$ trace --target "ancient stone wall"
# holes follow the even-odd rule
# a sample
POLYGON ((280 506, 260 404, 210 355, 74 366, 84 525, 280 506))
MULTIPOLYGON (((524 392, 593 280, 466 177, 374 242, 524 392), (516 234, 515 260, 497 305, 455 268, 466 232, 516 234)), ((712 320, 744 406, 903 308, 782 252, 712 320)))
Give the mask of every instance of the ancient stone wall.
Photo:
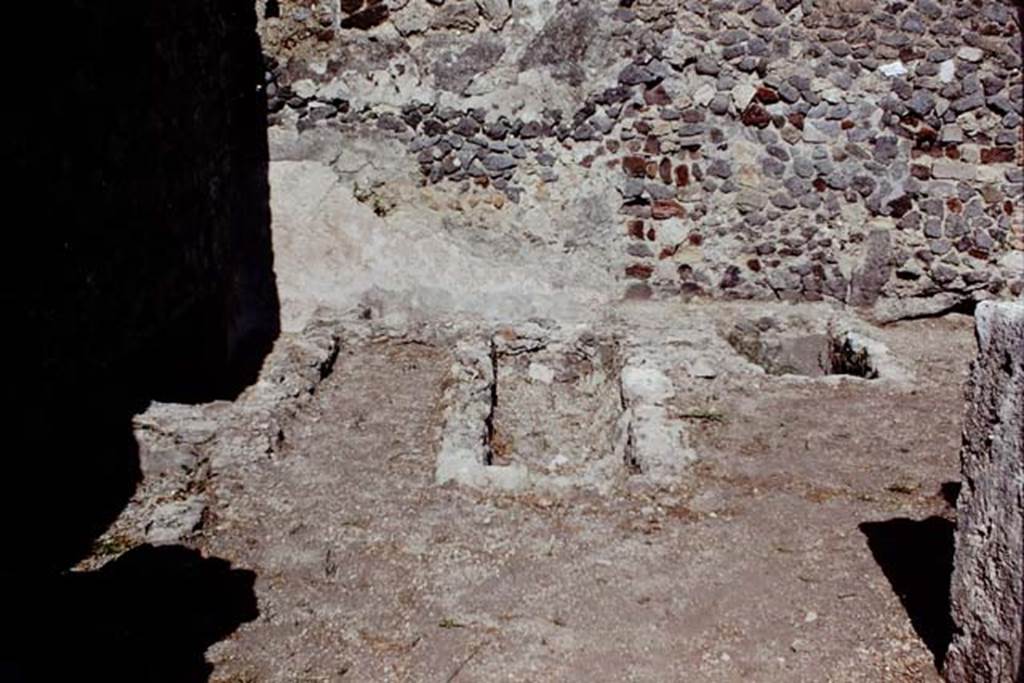
POLYGON ((945 664, 946 679, 953 682, 988 681, 995 683, 1018 683, 1024 679, 1024 303, 985 303, 979 306, 976 313, 976 331, 979 348, 968 393, 969 401, 961 454, 963 485, 957 504, 956 548, 951 586, 951 601, 955 632, 945 664))
POLYGON ((260 0, 261 29, 269 56, 265 87, 273 123, 303 131, 330 129, 350 138, 384 135, 405 144, 408 167, 420 169, 421 183, 456 199, 485 188, 503 193, 505 213, 531 210, 578 193, 582 178, 604 182, 606 194, 618 198, 618 235, 603 264, 618 277, 620 293, 632 297, 712 297, 839 301, 864 307, 881 301, 894 316, 931 312, 965 301, 1024 292, 1024 234, 1022 224, 1020 18, 1013 2, 827 0, 599 1, 491 0, 342 0, 338 3, 260 0))

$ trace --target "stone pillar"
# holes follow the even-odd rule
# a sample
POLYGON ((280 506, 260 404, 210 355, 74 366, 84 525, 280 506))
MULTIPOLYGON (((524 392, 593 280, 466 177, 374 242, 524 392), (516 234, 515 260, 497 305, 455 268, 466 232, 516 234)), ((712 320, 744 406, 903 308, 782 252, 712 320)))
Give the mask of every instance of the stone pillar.
POLYGON ((976 330, 978 353, 971 374, 961 456, 962 488, 958 502, 955 557, 951 586, 951 606, 955 630, 945 663, 945 678, 951 682, 1021 683, 1024 679, 1024 302, 982 302, 976 309, 976 330))

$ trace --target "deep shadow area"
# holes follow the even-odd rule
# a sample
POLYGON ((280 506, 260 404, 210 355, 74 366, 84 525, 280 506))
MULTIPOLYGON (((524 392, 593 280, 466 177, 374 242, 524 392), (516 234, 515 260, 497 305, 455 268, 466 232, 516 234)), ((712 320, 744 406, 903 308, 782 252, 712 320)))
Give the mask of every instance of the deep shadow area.
POLYGON ((11 108, 7 146, 15 174, 8 181, 8 210, 25 222, 12 235, 4 270, 3 308, 17 334, 3 341, 17 351, 19 381, 44 400, 53 400, 73 388, 189 402, 233 396, 253 378, 280 325, 271 246, 263 56, 255 29, 255 8, 246 3, 201 1, 120 3, 59 0, 48 3, 19 3, 6 14, 7 24, 27 32, 45 28, 45 49, 23 47, 34 56, 33 66, 12 71, 11 92, 33 93, 32 99, 11 108))
POLYGON ((250 575, 184 548, 134 550, 96 573, 70 571, 127 504, 141 476, 131 419, 152 400, 197 402, 234 397, 253 380, 280 327, 271 245, 263 59, 251 3, 187 0, 124 3, 58 0, 47 3, 18 3, 5 11, 7 63, 22 64, 9 72, 9 92, 23 95, 5 108, 7 250, 0 291, 5 328, 0 347, 5 359, 3 491, 0 500, 2 634, 0 680, 205 680, 204 648, 256 614, 250 575))
POLYGON ((958 481, 949 481, 941 484, 940 489, 940 495, 950 508, 955 510, 962 486, 962 483, 958 481))
POLYGON ((909 616, 914 629, 934 656, 936 667, 940 669, 952 636, 953 625, 950 612, 950 580, 953 568, 954 534, 955 524, 948 519, 934 516, 920 521, 898 518, 882 522, 866 522, 859 525, 859 529, 867 538, 868 546, 909 616))
POLYGON ((11 628, 0 648, 0 681, 206 681, 211 670, 203 655, 207 647, 233 632, 240 623, 254 619, 258 613, 253 591, 254 573, 233 568, 224 560, 201 557, 198 552, 179 546, 144 546, 128 551, 99 570, 44 577, 18 587, 6 609, 20 616, 17 628, 11 628))

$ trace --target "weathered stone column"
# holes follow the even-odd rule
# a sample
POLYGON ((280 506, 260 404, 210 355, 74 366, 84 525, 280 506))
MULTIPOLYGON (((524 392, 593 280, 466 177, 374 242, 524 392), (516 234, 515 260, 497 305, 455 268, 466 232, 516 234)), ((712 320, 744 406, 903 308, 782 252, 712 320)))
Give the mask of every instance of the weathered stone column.
POLYGON ((951 604, 955 630, 945 663, 945 677, 952 682, 1021 683, 1024 679, 1024 302, 983 303, 976 309, 976 334, 979 348, 971 376, 961 458, 963 484, 958 503, 955 558, 951 586, 951 604))

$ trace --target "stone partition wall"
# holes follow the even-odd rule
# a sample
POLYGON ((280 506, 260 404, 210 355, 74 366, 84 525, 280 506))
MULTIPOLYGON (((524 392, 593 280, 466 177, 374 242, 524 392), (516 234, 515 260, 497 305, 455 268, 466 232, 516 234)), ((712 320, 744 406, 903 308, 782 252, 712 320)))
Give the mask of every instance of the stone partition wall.
POLYGON ((998 304, 985 301, 976 311, 976 329, 979 351, 972 371, 961 457, 963 483, 957 506, 956 548, 951 586, 952 613, 955 629, 945 665, 946 680, 954 682, 1020 683, 1024 678, 1024 302, 998 304))
POLYGON ((740 0, 640 0, 559 2, 539 0, 289 0, 261 3, 261 29, 267 52, 266 92, 273 123, 303 131, 330 129, 351 137, 385 136, 405 144, 408 165, 436 192, 458 197, 486 188, 505 194, 504 212, 514 215, 575 196, 584 178, 602 183, 619 210, 617 236, 602 257, 625 296, 833 300, 865 307, 881 301, 895 317, 933 312, 964 302, 1024 292, 1021 144, 1021 39, 1019 9, 1010 1, 740 0))

